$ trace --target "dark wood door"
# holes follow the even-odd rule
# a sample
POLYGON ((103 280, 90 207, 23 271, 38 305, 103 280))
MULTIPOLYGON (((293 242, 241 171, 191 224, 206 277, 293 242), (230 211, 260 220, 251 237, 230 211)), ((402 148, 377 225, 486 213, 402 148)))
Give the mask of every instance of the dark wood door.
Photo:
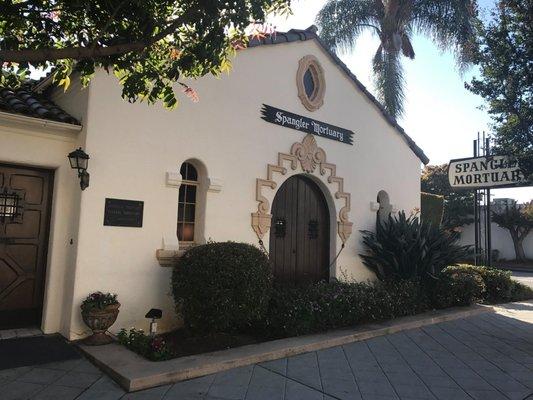
POLYGON ((272 205, 272 224, 270 232, 270 257, 274 275, 280 281, 294 284, 315 282, 329 278, 329 254, 330 228, 328 208, 322 192, 312 180, 304 176, 296 175, 286 180, 277 192, 272 205))
POLYGON ((47 252, 53 175, 52 171, 0 164, 0 327, 5 328, 10 327, 39 326, 41 321, 47 252), (14 204, 20 206, 15 209, 14 204))

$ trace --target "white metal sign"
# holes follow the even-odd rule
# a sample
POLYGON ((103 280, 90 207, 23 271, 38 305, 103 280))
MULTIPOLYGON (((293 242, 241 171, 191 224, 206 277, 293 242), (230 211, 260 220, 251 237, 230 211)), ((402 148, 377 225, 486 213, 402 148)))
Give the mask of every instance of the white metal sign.
POLYGON ((508 156, 495 156, 488 156, 451 160, 448 169, 448 175, 449 183, 452 188, 461 188, 470 189, 489 188, 519 186, 528 186, 532 183, 527 181, 518 164, 514 159, 508 156))

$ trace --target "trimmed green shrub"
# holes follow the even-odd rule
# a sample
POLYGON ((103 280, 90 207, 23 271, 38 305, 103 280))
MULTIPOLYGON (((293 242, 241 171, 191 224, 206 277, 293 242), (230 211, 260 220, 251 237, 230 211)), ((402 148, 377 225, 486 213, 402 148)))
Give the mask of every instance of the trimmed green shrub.
POLYGON ((427 299, 421 285, 416 281, 378 282, 374 284, 366 283, 356 283, 334 281, 330 283, 323 282, 303 287, 275 286, 267 317, 259 331, 267 332, 274 337, 283 337, 300 335, 355 325, 361 323, 381 320, 410 315, 425 311, 429 308, 427 299))
POLYGON ((519 282, 513 280, 511 284, 511 301, 521 301, 533 299, 533 289, 519 282))
POLYGON ((484 266, 477 266, 466 264, 462 264, 453 268, 456 270, 462 270, 467 272, 474 271, 482 277, 485 285, 485 290, 483 300, 488 303, 497 303, 526 300, 533 298, 533 290, 529 287, 522 284, 512 279, 510 271, 501 270, 496 268, 492 268, 484 266))
POLYGON ((379 320, 388 319, 417 314, 426 311, 430 308, 430 304, 424 284, 417 280, 399 280, 401 281, 380 282, 376 282, 374 286, 377 302, 376 306, 381 312, 375 320, 379 320))
POLYGON ((226 242, 222 243, 211 243, 191 248, 180 258, 172 276, 172 290, 176 304, 184 319, 185 324, 192 330, 201 330, 205 332, 235 332, 247 330, 254 322, 263 318, 267 310, 272 288, 272 275, 267 256, 258 248, 246 243, 226 242))
POLYGON ((482 300, 485 292, 485 285, 483 279, 479 273, 471 269, 466 269, 463 267, 450 266, 442 270, 438 277, 433 293, 435 305, 440 308, 459 306, 468 306, 473 304, 478 301, 482 300))
POLYGON ((483 299, 489 303, 495 303, 512 301, 512 289, 513 283, 510 272, 483 266, 477 266, 466 264, 462 264, 454 268, 457 270, 474 271, 481 276, 484 282, 486 290, 483 299))
POLYGON ((434 277, 444 268, 449 265, 454 265, 467 256, 468 246, 457 245, 458 233, 446 231, 440 227, 424 221, 420 221, 418 217, 414 216, 407 217, 403 211, 396 217, 389 217, 388 221, 382 224, 378 224, 376 232, 366 231, 361 231, 363 235, 363 242, 367 250, 366 254, 361 254, 364 264, 374 271, 380 280, 417 279, 426 280, 434 277))
POLYGON ((436 226, 440 226, 442 222, 444 210, 444 196, 429 193, 421 192, 421 201, 420 216, 422 220, 431 223, 436 226))

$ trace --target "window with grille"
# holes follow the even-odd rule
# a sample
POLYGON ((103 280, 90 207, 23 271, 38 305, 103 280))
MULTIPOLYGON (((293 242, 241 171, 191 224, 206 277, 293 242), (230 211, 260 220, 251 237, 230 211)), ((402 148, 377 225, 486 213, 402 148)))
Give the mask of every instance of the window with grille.
POLYGON ((180 173, 182 176, 182 183, 179 190, 177 229, 177 235, 179 240, 183 242, 194 242, 195 234, 196 213, 198 185, 198 173, 196 169, 191 163, 186 162, 181 165, 180 173))
POLYGON ((14 221, 21 213, 22 208, 21 204, 21 200, 18 194, 15 192, 10 191, 6 188, 0 191, 0 222, 4 223, 14 221))

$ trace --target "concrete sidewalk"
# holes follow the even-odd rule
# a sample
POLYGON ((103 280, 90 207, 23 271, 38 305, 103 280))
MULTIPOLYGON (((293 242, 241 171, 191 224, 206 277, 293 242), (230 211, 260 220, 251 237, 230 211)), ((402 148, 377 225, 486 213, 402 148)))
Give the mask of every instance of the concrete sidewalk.
POLYGON ((99 366, 127 391, 136 391, 208 375, 235 368, 330 348, 411 329, 495 311, 491 306, 474 305, 470 307, 461 307, 430 311, 415 315, 368 324, 364 324, 351 328, 335 330, 322 333, 281 339, 224 350, 190 356, 159 362, 149 361, 118 344, 111 344, 104 346, 91 346, 79 345, 80 349, 85 352, 89 359, 99 366))
POLYGON ((336 400, 439 399, 445 400, 476 399, 482 400, 499 399, 521 400, 533 397, 533 302, 506 304, 496 308, 496 313, 487 313, 400 332, 268 362, 241 367, 191 380, 132 393, 126 393, 107 377, 83 360, 67 365, 48 365, 18 370, 0 371, 0 398, 5 399, 126 399, 235 400, 239 399, 264 400, 336 400))

